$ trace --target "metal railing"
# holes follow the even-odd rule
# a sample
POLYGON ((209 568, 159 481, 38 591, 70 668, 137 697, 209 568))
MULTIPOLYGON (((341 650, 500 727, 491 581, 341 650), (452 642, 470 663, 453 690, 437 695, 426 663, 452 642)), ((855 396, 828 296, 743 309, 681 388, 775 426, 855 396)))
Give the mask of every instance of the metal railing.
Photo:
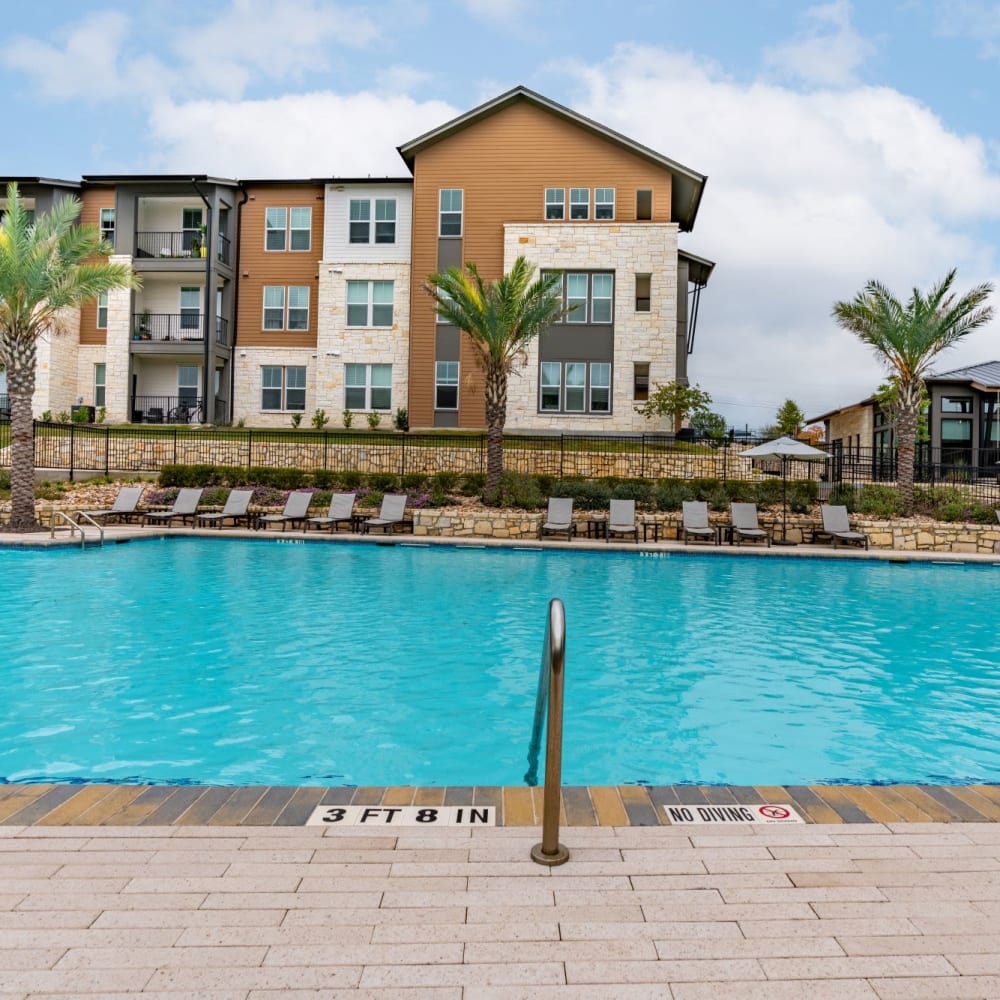
POLYGON ((142 259, 201 258, 201 238, 197 231, 185 230, 183 231, 137 231, 136 236, 136 249, 135 256, 142 259))
POLYGON ((524 778, 528 785, 536 785, 542 726, 547 713, 545 775, 543 805, 543 824, 542 841, 530 850, 531 859, 542 866, 555 867, 569 860, 569 850, 559 842, 559 819, 561 803, 561 774, 565 649, 565 610, 560 599, 551 599, 549 604, 532 731, 528 754, 528 770, 524 778))
POLYGON ((138 395, 131 398, 132 423, 150 423, 154 424, 173 423, 184 424, 197 423, 201 420, 203 400, 199 397, 138 395))
POLYGON ((71 538, 75 538, 76 531, 80 532, 82 549, 86 549, 86 532, 80 521, 83 520, 98 530, 100 547, 104 546, 105 533, 103 526, 85 512, 78 512, 76 521, 67 512, 52 510, 50 516, 50 537, 54 539, 58 521, 64 522, 69 527, 71 538))
POLYGON ((229 238, 221 234, 217 235, 217 260, 228 265, 230 263, 231 247, 231 242, 229 238))
MULTIPOLYGON (((204 314, 192 311, 175 314, 156 314, 145 312, 133 314, 132 338, 136 341, 200 342, 204 340, 203 330, 204 314)), ((217 343, 229 346, 229 323, 225 318, 217 315, 217 343)))

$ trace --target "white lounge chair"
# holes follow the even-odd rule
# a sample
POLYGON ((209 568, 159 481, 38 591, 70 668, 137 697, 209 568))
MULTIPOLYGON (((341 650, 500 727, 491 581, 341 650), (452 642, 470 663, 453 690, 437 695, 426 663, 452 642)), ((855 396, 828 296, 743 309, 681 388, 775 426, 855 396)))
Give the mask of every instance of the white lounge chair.
POLYGON ((610 541, 612 535, 620 535, 626 537, 632 534, 638 544, 638 527, 636 522, 635 499, 611 499, 610 504, 610 513, 607 528, 606 538, 610 541))
POLYGON ((172 523, 176 519, 180 519, 182 525, 189 519, 193 522, 197 512, 197 508, 204 490, 200 488, 182 488, 175 499, 173 506, 169 511, 147 512, 144 516, 144 523, 172 523))
POLYGON ((682 501, 682 510, 681 540, 686 544, 689 537, 715 542, 717 541, 715 529, 710 526, 707 501, 682 501))
POLYGON ((771 546, 771 537, 767 532, 759 527, 756 505, 752 503, 735 503, 731 504, 731 541, 741 545, 744 539, 766 541, 767 546, 771 546))
POLYGON ((306 523, 307 531, 312 524, 318 527, 329 527, 335 532, 340 524, 347 524, 348 528, 353 528, 355 520, 353 511, 356 497, 356 493, 339 493, 332 496, 329 510, 326 516, 313 517, 308 519, 306 523))
POLYGON ((295 491, 288 494, 285 506, 281 514, 275 514, 265 515, 259 518, 257 523, 258 527, 266 530, 269 524, 281 524, 283 532, 290 523, 293 527, 297 523, 304 524, 313 495, 312 491, 295 491))
POLYGON ((133 516, 139 516, 138 506, 145 488, 141 486, 121 487, 111 508, 106 510, 84 511, 85 515, 93 520, 109 522, 115 520, 129 522, 133 516))
POLYGON ((386 532, 394 532, 398 526, 402 528, 405 524, 404 519, 408 496, 387 494, 383 498, 379 515, 375 518, 370 518, 363 522, 363 532, 367 534, 374 528, 386 532))
POLYGON ((240 520, 244 520, 247 526, 250 526, 249 506, 254 494, 254 490, 230 490, 222 511, 211 513, 197 514, 197 524, 214 525, 220 529, 227 519, 232 519, 234 526, 238 524, 240 520))
POLYGON ((821 508, 823 524, 823 531, 832 537, 834 549, 840 543, 861 544, 866 551, 869 547, 869 538, 865 533, 852 530, 850 527, 847 507, 843 505, 834 505, 824 504, 821 508))
POLYGON ((548 502, 548 511, 546 520, 541 524, 538 537, 542 538, 547 534, 556 534, 565 532, 568 542, 576 532, 576 527, 573 521, 573 498, 550 498, 548 502))

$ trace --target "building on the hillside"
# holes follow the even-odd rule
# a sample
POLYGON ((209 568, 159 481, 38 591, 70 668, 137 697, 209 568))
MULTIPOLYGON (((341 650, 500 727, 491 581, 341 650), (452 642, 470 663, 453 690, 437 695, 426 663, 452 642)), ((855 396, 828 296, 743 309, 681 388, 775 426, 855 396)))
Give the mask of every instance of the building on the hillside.
POLYGON ((68 410, 74 402, 105 408, 108 421, 193 422, 288 426, 291 416, 324 410, 332 427, 344 423, 344 410, 390 427, 397 410, 407 410, 411 428, 484 427, 483 376, 473 349, 462 332, 439 322, 422 283, 434 271, 473 260, 486 280, 500 277, 521 254, 545 271, 561 271, 563 296, 578 308, 529 347, 510 382, 507 427, 527 431, 623 432, 649 427, 634 411, 654 384, 687 380, 687 357, 693 347, 699 297, 715 264, 678 248, 679 234, 694 227, 706 177, 521 86, 398 148, 413 177, 241 180, 196 176, 86 176, 81 183, 22 179, 22 190, 39 210, 67 193, 82 198, 82 220, 100 226, 115 249, 115 260, 131 263, 142 278, 142 290, 113 292, 67 320, 68 332, 41 349, 35 412, 68 410))

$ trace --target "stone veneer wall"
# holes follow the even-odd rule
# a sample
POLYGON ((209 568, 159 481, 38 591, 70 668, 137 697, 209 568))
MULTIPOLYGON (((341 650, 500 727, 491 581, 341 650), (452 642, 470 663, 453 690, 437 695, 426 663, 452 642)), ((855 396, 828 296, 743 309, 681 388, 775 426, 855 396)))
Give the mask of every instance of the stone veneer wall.
MULTIPOLYGON (((110 291, 108 297, 108 321, 104 359, 106 366, 106 398, 107 422, 112 423, 126 422, 131 419, 130 404, 130 346, 132 330, 132 309, 133 291, 119 288, 110 291)), ((132 260, 131 255, 113 255, 109 262, 131 266, 132 260)))
MULTIPOLYGON (((345 404, 345 364, 392 364, 392 394, 390 411, 382 413, 380 428, 393 428, 396 409, 407 407, 408 383, 410 273, 409 263, 376 263, 322 262, 320 268, 317 349, 319 372, 317 378, 316 405, 325 409, 332 427, 342 427, 345 404), (393 324, 392 328, 346 327, 346 292, 348 280, 394 281, 393 324)), ((357 430, 367 428, 366 411, 356 411, 352 427, 357 430)))
POLYGON ((504 268, 507 272, 519 255, 543 268, 593 270, 605 269, 615 272, 614 309, 614 352, 612 374, 612 413, 608 416, 547 415, 538 413, 539 347, 537 339, 528 347, 525 367, 516 368, 509 382, 507 430, 558 430, 577 433, 663 430, 634 412, 633 383, 633 361, 650 362, 650 386, 673 381, 676 371, 677 267, 677 224, 642 223, 545 223, 504 225, 504 268), (635 274, 651 274, 651 312, 635 312, 635 274))
MULTIPOLYGON (((78 350, 77 369, 77 382, 79 389, 78 395, 82 395, 85 405, 97 405, 95 401, 95 365, 106 362, 106 347, 102 345, 80 345, 78 350)), ((107 395, 107 377, 106 379, 106 397, 107 395)))
POLYGON ((37 340, 37 356, 35 390, 32 400, 32 411, 37 420, 47 409, 55 416, 62 411, 68 412, 81 394, 86 397, 86 393, 79 391, 77 381, 77 353, 79 346, 79 333, 80 313, 78 308, 60 311, 58 328, 43 335, 37 340))
MULTIPOLYGON (((249 347, 238 347, 233 358, 234 372, 234 386, 233 423, 243 419, 254 427, 279 428, 291 428, 294 411, 266 412, 261 411, 261 366, 306 366, 306 400, 301 423, 302 428, 309 428, 312 415, 318 406, 316 386, 317 350, 313 348, 249 347)), ((225 453, 229 445, 224 442, 216 442, 219 452, 225 453)), ((221 459, 212 459, 222 464, 221 459)))

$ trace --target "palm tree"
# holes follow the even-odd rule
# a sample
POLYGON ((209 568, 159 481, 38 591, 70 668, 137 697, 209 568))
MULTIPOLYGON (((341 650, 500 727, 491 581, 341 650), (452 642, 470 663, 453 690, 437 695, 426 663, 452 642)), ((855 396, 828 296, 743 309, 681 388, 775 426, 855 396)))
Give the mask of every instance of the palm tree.
POLYGON ((983 304, 993 290, 990 283, 978 285, 959 298, 950 290, 957 271, 953 269, 926 294, 915 288, 905 306, 877 281, 869 281, 852 302, 835 302, 832 314, 839 325, 853 333, 876 352, 889 374, 894 389, 897 414, 898 454, 897 483, 904 513, 912 514, 915 443, 925 377, 933 360, 937 355, 992 319, 993 308, 983 304))
POLYGON ((35 386, 38 337, 58 334, 65 315, 60 312, 97 298, 100 293, 121 287, 136 288, 139 284, 130 267, 106 263, 112 247, 105 243, 96 227, 73 225, 80 212, 80 200, 70 197, 56 203, 49 214, 40 215, 33 221, 24 207, 16 182, 7 186, 7 201, 0 237, 0 365, 6 367, 11 420, 11 531, 37 530, 34 501, 34 449, 31 401, 35 386))
POLYGON ((487 428, 487 491, 497 487, 503 471, 503 434, 506 418, 508 380, 516 357, 533 339, 568 312, 563 304, 560 272, 550 272, 533 281, 537 267, 519 256, 508 273, 494 281, 485 284, 474 263, 467 263, 465 270, 455 267, 430 275, 423 287, 435 300, 438 316, 447 323, 453 324, 468 334, 477 350, 485 373, 485 409, 487 428))

